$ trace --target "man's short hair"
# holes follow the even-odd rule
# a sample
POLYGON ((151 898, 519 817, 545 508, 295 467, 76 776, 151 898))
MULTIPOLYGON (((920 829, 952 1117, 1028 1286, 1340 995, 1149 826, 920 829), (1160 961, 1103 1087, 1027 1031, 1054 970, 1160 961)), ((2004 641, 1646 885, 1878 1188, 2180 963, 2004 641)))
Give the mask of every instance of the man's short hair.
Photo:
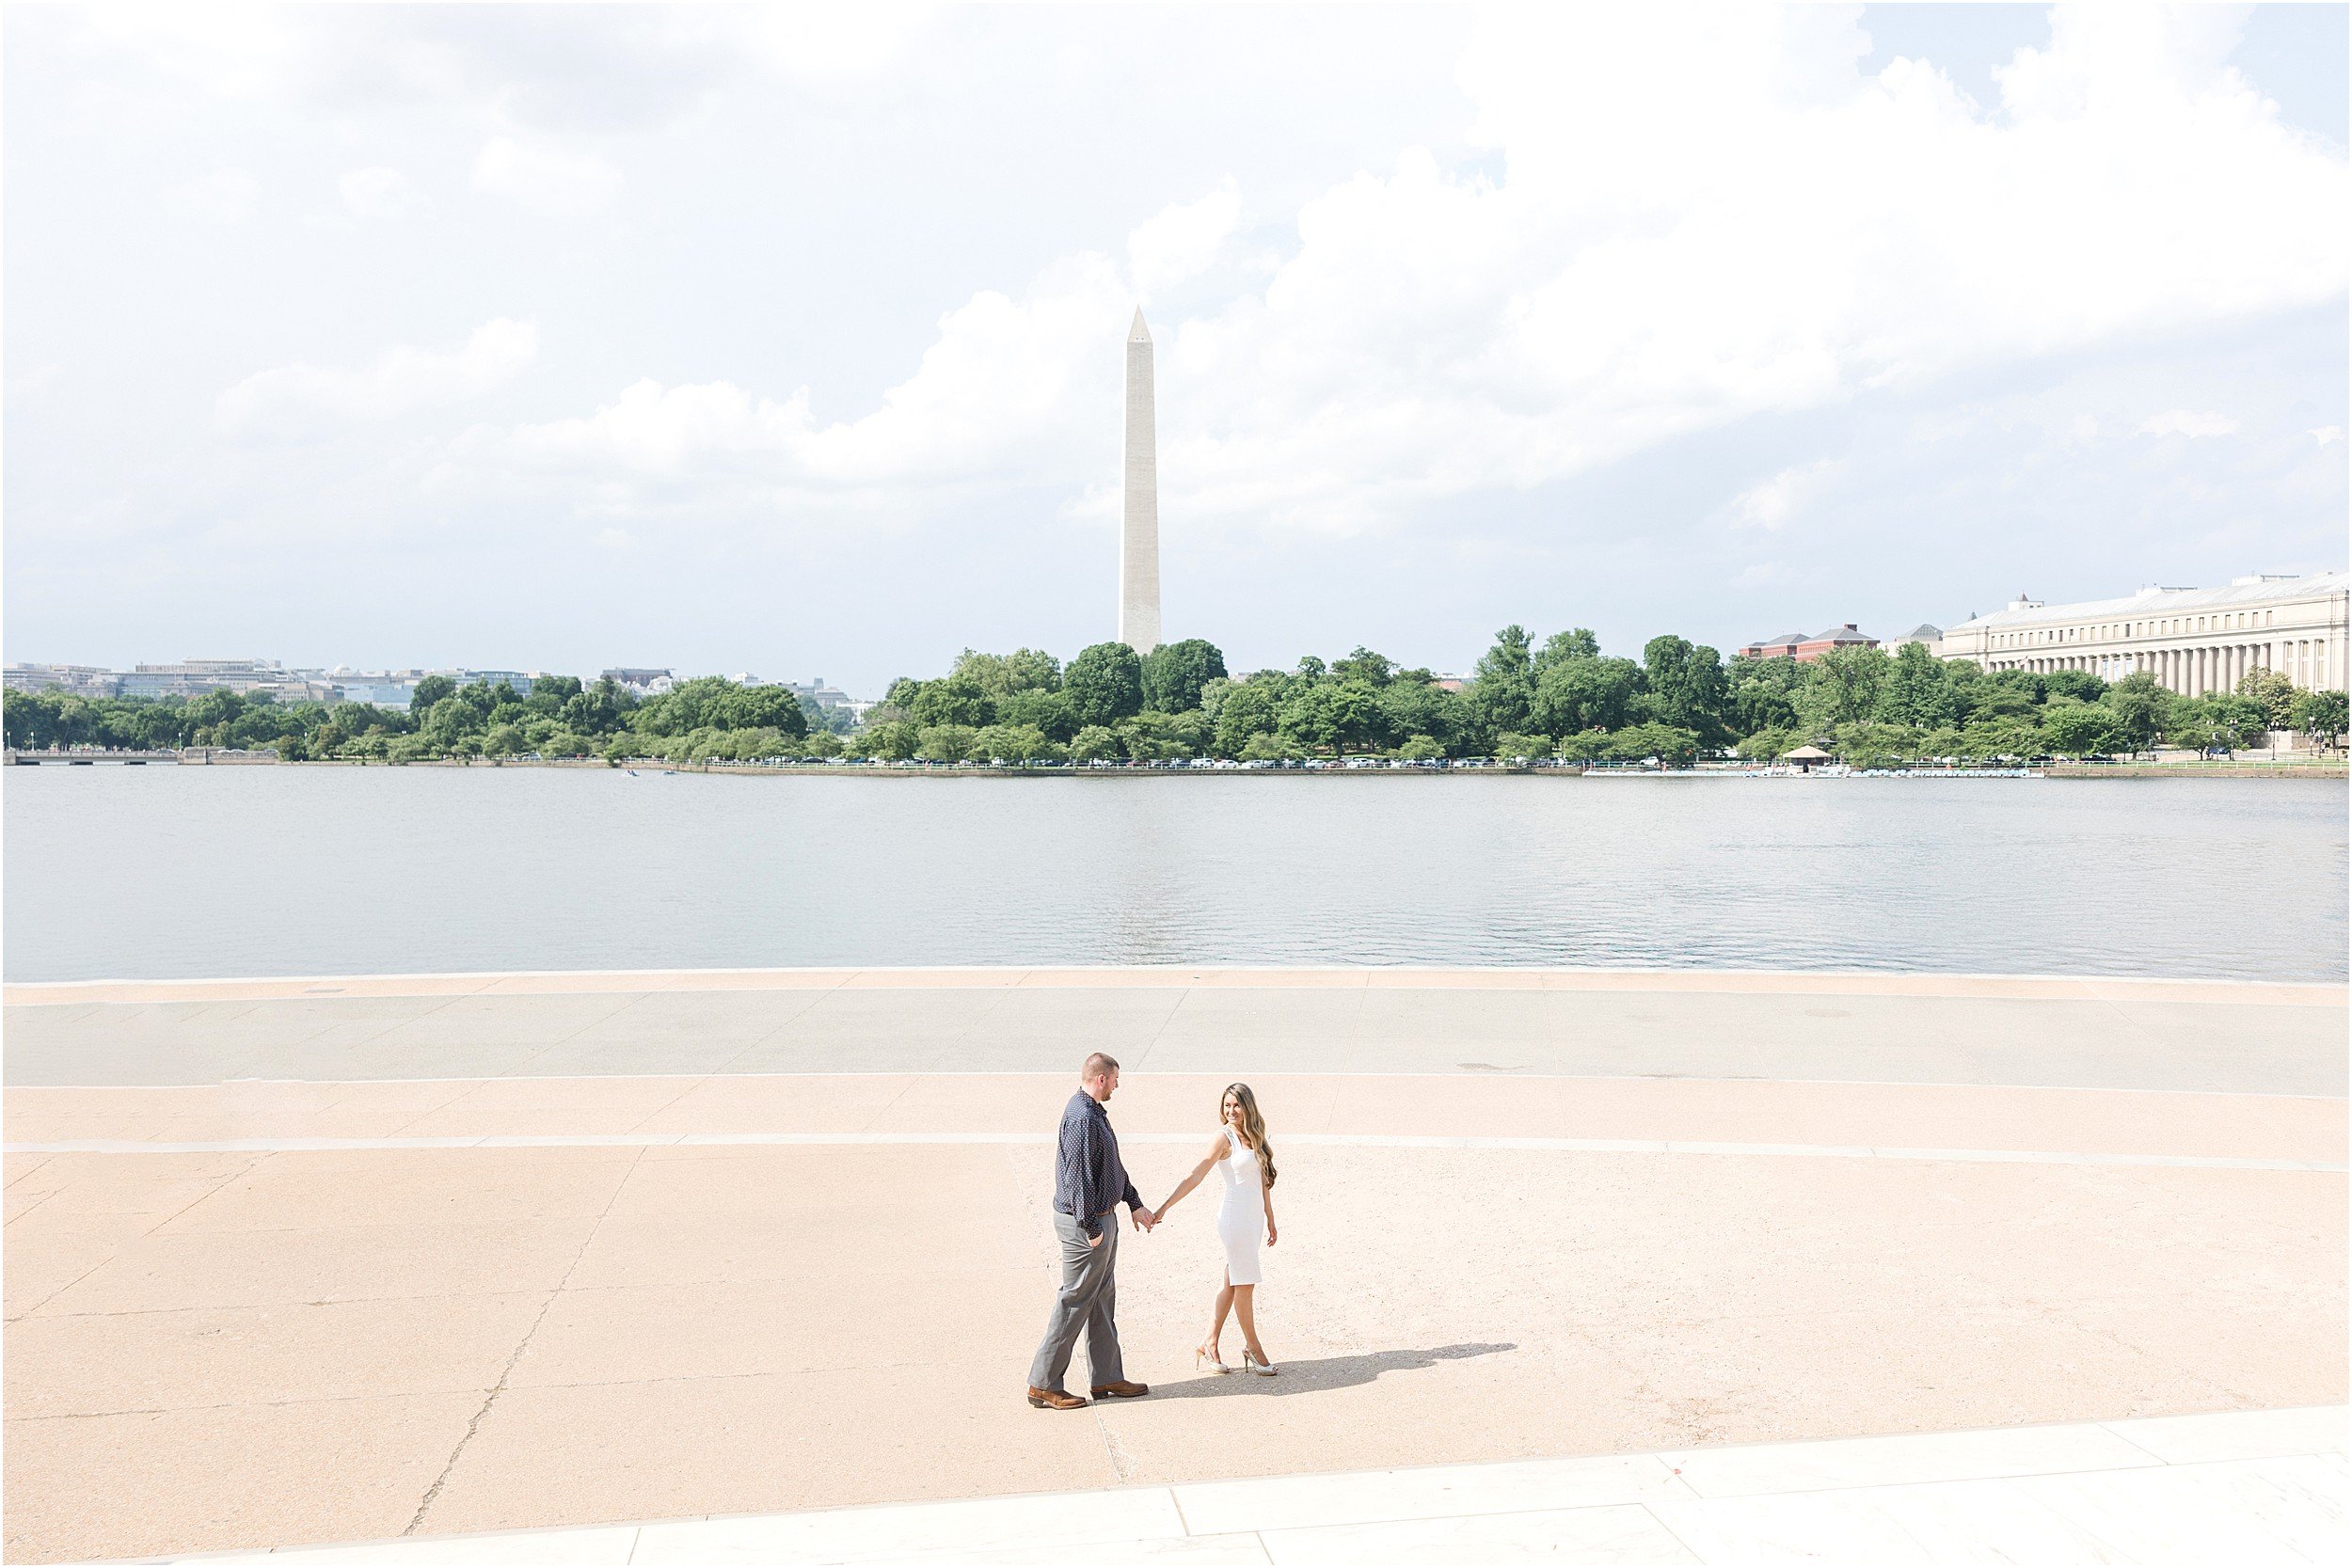
POLYGON ((1082 1082, 1094 1080, 1119 1070, 1120 1066, 1116 1059, 1104 1053, 1097 1052, 1089 1055, 1082 1066, 1081 1074, 1082 1082))

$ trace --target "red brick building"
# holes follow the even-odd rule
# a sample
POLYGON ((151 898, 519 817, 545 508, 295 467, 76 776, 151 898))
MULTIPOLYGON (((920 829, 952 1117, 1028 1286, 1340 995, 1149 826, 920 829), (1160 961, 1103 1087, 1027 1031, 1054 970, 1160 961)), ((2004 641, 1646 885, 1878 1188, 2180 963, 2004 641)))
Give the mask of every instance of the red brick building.
POLYGON ((1790 658, 1800 661, 1811 661, 1836 648, 1855 646, 1877 646, 1877 640, 1861 634, 1854 624, 1848 623, 1817 634, 1792 633, 1754 642, 1737 650, 1740 657, 1761 659, 1790 658))

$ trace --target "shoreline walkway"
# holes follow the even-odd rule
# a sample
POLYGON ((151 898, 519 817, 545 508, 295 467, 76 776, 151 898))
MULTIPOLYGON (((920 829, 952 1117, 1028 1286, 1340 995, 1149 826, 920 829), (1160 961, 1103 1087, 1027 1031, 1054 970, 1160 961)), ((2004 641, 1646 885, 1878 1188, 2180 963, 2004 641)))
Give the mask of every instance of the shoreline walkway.
POLYGON ((2343 1510, 2348 1410, 2338 1406, 1225 1481, 752 1516, 722 1516, 145 1560, 291 1568, 530 1564, 564 1568, 648 1568, 690 1564, 1025 1563, 1340 1565, 1511 1560, 1732 1565, 1801 1559, 1893 1565, 1978 1562, 2327 1563, 2352 1546, 2343 1510))
POLYGON ((450 977, 8 988, 5 1008, 7 1557, 51 1562, 366 1542, 378 1561, 709 1560, 718 1547, 783 1561, 1005 1549, 1011 1560, 1392 1560, 1501 1557, 1548 1542, 1589 1560, 1720 1560, 1792 1538, 1876 1561, 1899 1531, 1924 1550, 2088 1540, 2111 1558, 2206 1557, 2216 1529, 2295 1552, 2342 1510, 2347 1314, 2344 988, 1938 977, 1180 970, 450 977), (1120 1308, 1130 1370, 1155 1392, 1070 1417, 1028 1409, 1017 1386, 1052 1290, 1050 1129, 1088 1049, 1127 1063, 1110 1111, 1148 1200, 1190 1167, 1224 1084, 1246 1074, 1267 1111, 1283 1168, 1260 1319, 1280 1377, 1213 1376, 1191 1367, 1222 1252, 1199 1197, 1121 1250, 1120 1308), (1829 1489, 1708 1493, 1699 1476, 1844 1456, 1829 1489), (1108 1534, 1031 1551, 1039 1493, 1076 1494, 1108 1534), (1592 1493, 1579 1477, 1661 1473, 1665 1495, 1592 1493), (1243 1499, 1222 1526, 1195 1500, 1243 1499))
POLYGON ((868 1072, 1064 1072, 1089 1050, 1108 1051, 1134 1071, 1621 1077, 1941 1084, 2344 1096, 2352 1087, 2344 1043, 2349 988, 2340 985, 1877 974, 1511 970, 1165 968, 853 969, 370 976, 9 985, 5 989, 8 1086, 194 1085, 233 1081, 868 1072))

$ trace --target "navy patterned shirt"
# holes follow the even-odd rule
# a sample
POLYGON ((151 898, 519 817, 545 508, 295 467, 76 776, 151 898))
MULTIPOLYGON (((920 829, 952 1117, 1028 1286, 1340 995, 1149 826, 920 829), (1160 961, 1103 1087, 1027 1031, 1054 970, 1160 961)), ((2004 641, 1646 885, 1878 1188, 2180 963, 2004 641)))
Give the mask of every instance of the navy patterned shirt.
POLYGON ((1055 1210, 1073 1215, 1088 1237, 1101 1234, 1101 1216, 1123 1201, 1132 1211, 1144 1207, 1123 1167, 1116 1136, 1104 1107, 1083 1089, 1074 1094, 1065 1109, 1059 1128, 1055 1210))

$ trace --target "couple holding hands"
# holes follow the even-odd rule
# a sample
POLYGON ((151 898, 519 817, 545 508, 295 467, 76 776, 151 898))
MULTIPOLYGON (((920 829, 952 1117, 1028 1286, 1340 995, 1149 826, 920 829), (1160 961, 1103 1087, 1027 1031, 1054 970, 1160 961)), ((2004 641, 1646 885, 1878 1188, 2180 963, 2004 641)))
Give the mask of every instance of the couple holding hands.
POLYGON ((1062 1386, 1081 1329, 1086 1332, 1093 1397, 1137 1397, 1149 1392, 1148 1386, 1124 1379, 1115 1322, 1114 1272, 1118 1248, 1117 1206, 1126 1204, 1137 1230, 1151 1231, 1173 1206, 1216 1171, 1223 1178, 1217 1229, 1225 1250, 1225 1281, 1216 1293, 1211 1333, 1196 1352, 1196 1366, 1225 1373, 1219 1344, 1229 1310, 1238 1321, 1244 1342, 1243 1369, 1261 1376, 1277 1375, 1256 1336, 1253 1297, 1260 1275, 1260 1231, 1268 1246, 1278 1240, 1270 1197, 1276 1173, 1255 1096, 1246 1083, 1230 1085, 1220 1100, 1220 1130, 1200 1161, 1156 1211, 1145 1208, 1125 1171, 1104 1105, 1119 1085, 1118 1061, 1097 1052, 1083 1063, 1080 1088, 1065 1108, 1059 1131, 1054 1211, 1062 1263, 1061 1283, 1028 1375, 1027 1401, 1038 1408, 1078 1409, 1089 1403, 1062 1386))

